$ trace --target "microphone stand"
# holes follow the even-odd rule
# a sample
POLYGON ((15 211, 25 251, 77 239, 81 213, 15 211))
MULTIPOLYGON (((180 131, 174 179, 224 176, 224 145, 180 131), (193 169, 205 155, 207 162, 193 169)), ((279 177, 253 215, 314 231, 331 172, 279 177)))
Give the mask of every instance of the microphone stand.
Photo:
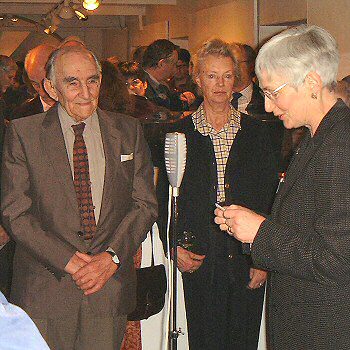
POLYGON ((177 350, 177 340, 179 336, 180 331, 177 330, 177 223, 178 213, 177 202, 177 198, 179 194, 177 186, 171 189, 173 190, 172 199, 172 219, 171 223, 172 223, 171 227, 173 254, 173 258, 172 281, 173 286, 172 295, 172 305, 171 309, 172 315, 172 329, 170 333, 171 342, 170 343, 170 350, 177 350))

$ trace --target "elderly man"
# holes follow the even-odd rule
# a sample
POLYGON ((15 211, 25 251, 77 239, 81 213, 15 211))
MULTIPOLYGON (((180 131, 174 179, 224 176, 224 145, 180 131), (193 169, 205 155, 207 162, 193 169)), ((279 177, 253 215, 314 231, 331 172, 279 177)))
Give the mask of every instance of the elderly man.
POLYGON ((45 66, 51 54, 55 49, 53 46, 42 44, 29 51, 26 56, 24 66, 31 85, 37 93, 35 97, 26 101, 14 110, 12 118, 13 119, 45 112, 53 106, 56 101, 48 95, 43 86, 43 82, 46 74, 45 70, 45 66))
POLYGON ((142 65, 146 73, 146 79, 148 87, 146 91, 146 96, 150 101, 174 111, 179 111, 188 110, 189 106, 194 102, 195 97, 192 93, 188 91, 180 93, 171 92, 168 85, 168 80, 172 78, 176 71, 176 65, 178 61, 178 47, 170 41, 163 39, 159 39, 150 44, 144 52, 142 65))
POLYGON ((153 185, 153 175, 148 148, 142 134, 141 127, 137 120, 123 115, 108 113, 97 109, 101 77, 100 65, 93 54, 84 48, 75 46, 62 48, 54 52, 49 61, 44 85, 50 96, 59 103, 46 113, 13 121, 9 127, 4 149, 3 182, 3 198, 2 205, 4 221, 17 243, 14 261, 14 272, 12 288, 12 301, 22 307, 33 319, 52 349, 95 349, 114 350, 120 347, 126 323, 126 315, 135 307, 135 291, 136 283, 132 257, 155 220, 157 208, 153 185))

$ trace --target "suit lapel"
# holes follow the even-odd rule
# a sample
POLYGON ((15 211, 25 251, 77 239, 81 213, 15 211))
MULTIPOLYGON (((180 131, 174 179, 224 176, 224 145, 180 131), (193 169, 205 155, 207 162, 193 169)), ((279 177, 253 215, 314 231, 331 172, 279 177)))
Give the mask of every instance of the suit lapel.
POLYGON ((121 132, 117 128, 113 127, 110 121, 111 118, 104 112, 100 110, 98 110, 99 121, 102 140, 104 149, 105 159, 105 172, 103 192, 100 215, 98 223, 98 226, 102 225, 108 213, 108 208, 110 199, 112 196, 111 192, 113 189, 116 176, 116 172, 120 164, 121 146, 121 132))
POLYGON ((44 119, 42 126, 41 141, 42 139, 43 149, 47 155, 52 167, 60 182, 63 190, 69 199, 73 209, 76 211, 78 210, 71 169, 68 158, 63 134, 58 115, 57 105, 48 111, 44 119))

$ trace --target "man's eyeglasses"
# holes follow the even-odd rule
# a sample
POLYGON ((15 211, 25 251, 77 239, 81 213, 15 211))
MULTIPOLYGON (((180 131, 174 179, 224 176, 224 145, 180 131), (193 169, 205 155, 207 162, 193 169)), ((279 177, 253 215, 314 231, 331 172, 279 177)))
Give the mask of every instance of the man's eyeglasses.
POLYGON ((261 94, 266 97, 273 101, 276 101, 279 95, 279 93, 284 87, 288 85, 288 83, 284 83, 272 91, 271 92, 267 90, 261 90, 261 94))
POLYGON ((143 82, 141 80, 137 78, 138 79, 134 79, 130 82, 126 82, 127 87, 133 86, 131 87, 136 87, 143 82))

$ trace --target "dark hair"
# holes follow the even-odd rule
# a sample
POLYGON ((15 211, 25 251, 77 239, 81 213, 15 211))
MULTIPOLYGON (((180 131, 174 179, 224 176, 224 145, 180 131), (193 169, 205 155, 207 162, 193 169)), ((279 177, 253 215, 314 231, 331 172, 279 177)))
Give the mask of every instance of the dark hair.
POLYGON ((189 51, 185 49, 181 48, 178 51, 178 60, 180 60, 184 62, 188 65, 189 65, 191 59, 191 55, 189 51))
POLYGON ((98 105, 101 109, 114 112, 127 112, 129 108, 129 94, 126 85, 116 67, 111 63, 105 60, 101 62, 102 70, 102 78, 98 105))
POLYGON ((140 64, 142 64, 143 58, 144 53, 147 48, 147 46, 140 46, 136 48, 132 55, 132 60, 138 62, 140 64))
POLYGON ((154 67, 156 67, 161 59, 166 59, 170 58, 170 57, 175 50, 178 50, 178 46, 177 46, 170 41, 165 39, 159 39, 150 44, 146 49, 143 56, 142 66, 145 68, 154 67))
POLYGON ((139 79, 143 82, 147 81, 146 80, 144 71, 139 63, 135 61, 127 61, 123 62, 120 62, 118 66, 119 70, 121 74, 125 79, 126 80, 130 78, 135 79, 139 79))
POLYGON ((255 61, 257 54, 254 49, 250 46, 246 44, 239 44, 241 43, 237 44, 245 53, 247 62, 250 64, 255 64, 255 61))

